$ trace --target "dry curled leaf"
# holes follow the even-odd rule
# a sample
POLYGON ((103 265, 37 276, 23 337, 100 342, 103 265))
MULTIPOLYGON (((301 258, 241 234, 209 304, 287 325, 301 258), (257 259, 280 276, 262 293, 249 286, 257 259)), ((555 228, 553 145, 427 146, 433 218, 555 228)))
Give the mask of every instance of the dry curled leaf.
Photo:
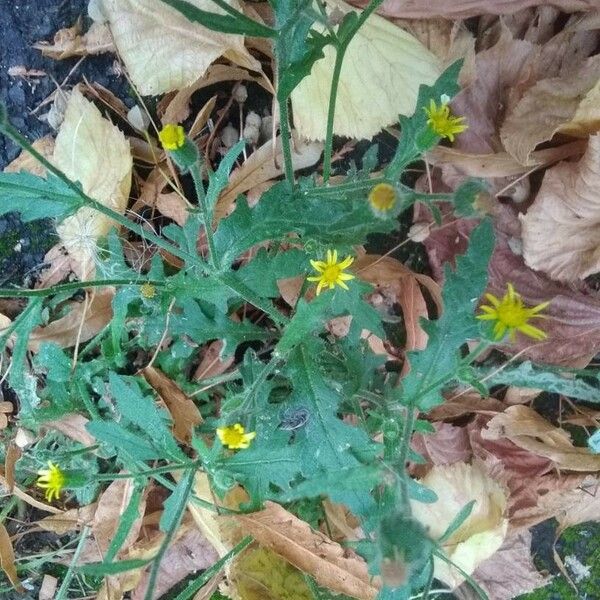
POLYGON ((557 132, 579 137, 583 137, 600 130, 600 55, 589 59, 568 76, 561 76, 542 80, 529 89, 506 118, 500 132, 504 148, 522 164, 531 166, 530 155, 538 144, 550 140, 557 132))
MULTIPOLYGON (((101 0, 104 15, 108 21, 117 48, 138 91, 143 95, 155 95, 183 88, 191 84, 204 74, 208 68, 217 58, 224 56, 241 66, 260 71, 260 63, 253 58, 244 47, 244 38, 239 35, 230 35, 212 31, 201 25, 190 21, 178 11, 164 3, 153 0, 101 0)), ((223 10, 209 0, 188 0, 192 5, 203 10, 223 14, 223 10)), ((238 2, 232 1, 232 7, 239 8, 238 2)))
MULTIPOLYGON (((441 72, 441 62, 420 42, 406 31, 377 15, 371 15, 349 44, 341 71, 333 129, 335 134, 358 139, 371 138, 384 127, 397 122, 399 114, 411 115, 414 110, 419 86, 423 84, 432 84, 441 72)), ((294 125, 302 137, 312 140, 325 140, 329 96, 336 51, 331 45, 324 48, 324 57, 313 65, 310 75, 302 80, 291 96, 294 118, 294 125)), ((352 8, 341 0, 328 0, 329 9, 346 13, 352 8)))
POLYGON ((15 556, 11 540, 7 530, 3 523, 0 523, 0 567, 8 579, 18 592, 23 593, 24 589, 21 585, 17 572, 15 562, 15 556))
POLYGON ((374 600, 379 590, 371 582, 366 563, 349 549, 345 549, 322 534, 311 529, 309 525, 275 503, 266 502, 264 510, 235 518, 244 532, 250 534, 262 546, 272 550, 302 571, 311 575, 318 584, 338 593, 343 593, 362 600, 374 600))
POLYGON ((69 532, 78 531, 82 530, 86 526, 90 526, 92 522, 97 507, 97 503, 93 503, 79 508, 75 508, 64 511, 60 511, 56 514, 51 515, 36 522, 37 526, 46 531, 50 531, 59 535, 63 535, 69 532))
MULTIPOLYGON (((513 13, 531 7, 543 5, 555 6, 565 11, 579 11, 592 10, 596 5, 594 0, 451 0, 429 0, 425 2, 418 0, 385 0, 379 12, 388 16, 416 19, 435 17, 454 18, 465 18, 485 14, 503 15, 513 13)), ((353 4, 360 6, 368 4, 367 0, 353 0, 353 4)))
MULTIPOLYGON (((465 572, 470 575, 481 562, 493 555, 503 543, 508 526, 508 520, 505 516, 507 504, 507 494, 501 485, 488 476, 480 465, 459 462, 449 465, 434 466, 420 482, 437 494, 439 501, 429 504, 412 501, 411 505, 415 518, 428 527, 430 536, 436 539, 442 536, 458 513, 470 502, 475 500, 474 506, 470 514, 460 527, 441 545, 447 556, 465 572)), ((453 588, 464 582, 464 576, 450 565, 440 559, 434 558, 435 577, 453 588)))
POLYGON ((105 24, 99 23, 93 23, 88 31, 82 35, 79 23, 72 27, 59 30, 55 35, 52 43, 46 42, 39 42, 33 45, 34 48, 41 51, 43 55, 51 58, 60 60, 76 56, 83 56, 94 55, 109 52, 113 52, 115 49, 109 28, 105 24))
POLYGON ((550 459, 561 469, 580 472, 600 471, 600 455, 594 454, 586 447, 577 447, 572 444, 569 434, 564 430, 554 426, 528 406, 514 405, 492 418, 481 433, 483 439, 494 440, 506 438, 519 447, 535 455, 550 459))
MULTIPOLYGON (((73 180, 81 183, 84 192, 99 202, 122 215, 127 205, 131 183, 132 161, 129 144, 121 131, 101 115, 100 111, 75 87, 69 99, 64 120, 56 139, 53 158, 54 164, 73 180)), ((57 231, 68 252, 78 259, 81 266, 78 275, 82 279, 90 277, 93 271, 98 238, 106 235, 113 225, 112 220, 90 207, 84 207, 57 226, 57 231)))
POLYGON ((561 281, 575 281, 600 271, 600 199, 598 195, 600 184, 600 134, 590 137, 587 152, 578 163, 560 163, 547 171, 536 199, 525 215, 521 215, 524 260, 529 267, 547 273, 551 278, 561 281), (553 243, 548 243, 548 231, 552 231, 553 243))
POLYGON ((97 292, 89 302, 73 302, 69 313, 44 327, 39 327, 33 330, 28 341, 28 346, 31 351, 37 352, 42 344, 46 342, 52 342, 63 348, 67 348, 79 343, 84 343, 93 337, 111 321, 113 313, 112 308, 113 289, 106 288, 97 292))
MULTIPOLYGON (((550 577, 541 575, 534 566, 531 555, 531 532, 523 531, 507 538, 495 554, 480 564, 473 574, 474 579, 493 600, 512 600, 521 594, 525 594, 548 583, 550 577)), ((453 593, 460 600, 474 600, 478 597, 467 582, 453 593)))

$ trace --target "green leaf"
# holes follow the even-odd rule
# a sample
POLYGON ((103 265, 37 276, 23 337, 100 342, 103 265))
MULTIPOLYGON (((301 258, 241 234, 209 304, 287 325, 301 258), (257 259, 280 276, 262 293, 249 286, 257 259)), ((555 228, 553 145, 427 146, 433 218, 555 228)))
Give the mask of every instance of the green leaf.
POLYGON ((282 181, 265 192, 254 209, 249 208, 246 200, 242 195, 238 198, 235 211, 228 217, 221 220, 214 237, 215 245, 223 268, 230 265, 245 251, 259 243, 270 240, 285 240, 290 234, 295 233, 305 240, 309 239, 325 247, 336 248, 346 247, 363 243, 369 233, 391 231, 395 226, 393 220, 382 221, 373 214, 364 195, 350 194, 324 198, 309 195, 310 190, 293 195, 286 181, 282 181))
POLYGON ((432 321, 422 320, 422 326, 429 337, 427 347, 421 351, 408 353, 411 369, 408 375, 402 381, 400 401, 407 406, 415 406, 422 411, 427 411, 442 402, 441 387, 454 377, 460 365, 458 350, 467 340, 479 337, 479 325, 474 315, 474 310, 486 287, 488 276, 487 269, 494 245, 494 237, 492 225, 489 220, 485 220, 472 232, 468 249, 466 254, 457 258, 457 268, 453 272, 446 264, 445 273, 445 282, 442 293, 443 313, 439 319, 432 321))
POLYGON ((202 25, 211 30, 225 33, 246 35, 254 37, 274 38, 278 32, 247 17, 243 14, 230 7, 229 7, 234 16, 230 15, 224 15, 203 10, 184 0, 160 0, 175 9, 185 16, 188 20, 202 25))
POLYGON ((147 480, 144 478, 135 481, 134 488, 126 508, 121 514, 118 527, 111 541, 110 545, 104 558, 104 563, 111 563, 123 545, 131 528, 136 520, 139 516, 139 506, 147 480))
POLYGON ((322 331, 327 321, 335 317, 348 315, 352 316, 351 331, 350 338, 356 340, 364 328, 382 338, 386 337, 382 328, 379 313, 367 302, 363 299, 363 295, 372 290, 370 286, 356 279, 348 282, 348 290, 337 287, 332 290, 326 290, 310 302, 300 299, 294 316, 285 329, 277 347, 279 352, 283 354, 305 340, 306 337, 322 331))
POLYGON ((152 558, 148 559, 136 559, 124 560, 114 563, 107 563, 101 562, 85 564, 77 567, 78 572, 86 575, 102 577, 103 576, 117 574, 132 570, 139 569, 149 564, 152 560, 152 558))
POLYGON ((130 458, 143 461, 162 458, 164 457, 164 450, 155 447, 148 441, 142 437, 131 432, 121 425, 115 422, 109 421, 94 420, 87 424, 86 428, 92 436, 96 438, 99 442, 103 442, 126 454, 130 458))
POLYGON ((488 387, 496 385, 510 385, 544 390, 548 392, 560 394, 581 400, 596 403, 600 402, 600 371, 594 370, 579 370, 562 369, 546 365, 535 365, 528 361, 515 365, 511 363, 500 369, 479 368, 473 367, 478 376, 488 387))
POLYGON ((211 223, 213 219, 213 211, 217 201, 221 192, 227 185, 229 181, 230 172, 235 164, 239 156, 245 147, 245 140, 242 139, 231 148, 228 151, 221 160, 216 171, 209 173, 209 184, 206 193, 206 203, 209 213, 206 218, 207 222, 211 223))
POLYGON ((191 493, 196 471, 192 469, 187 469, 176 486, 172 493, 163 504, 163 512, 159 524, 160 531, 166 532, 173 531, 177 528, 185 510, 191 493))
POLYGON ((402 133, 394 156, 385 171, 386 176, 393 180, 397 180, 406 166, 418 158, 425 152, 438 143, 439 139, 430 129, 427 123, 428 118, 424 110, 433 99, 439 106, 443 94, 451 98, 460 91, 458 80, 463 61, 459 59, 445 70, 436 81, 433 86, 422 85, 419 90, 418 98, 415 111, 411 117, 400 116, 400 124, 402 133))
POLYGON ((466 520, 470 515, 474 507, 477 502, 476 500, 472 500, 463 507, 457 514, 453 519, 444 532, 441 537, 437 540, 439 544, 442 544, 450 538, 460 527, 466 520))
POLYGON ((28 221, 45 218, 54 218, 60 221, 76 212, 82 205, 81 197, 61 180, 50 173, 47 179, 26 172, 12 173, 0 173, 0 215, 10 212, 18 212, 23 221, 28 221))
POLYGON ((379 448, 362 429, 345 423, 338 416, 339 405, 343 398, 335 383, 326 379, 317 361, 318 356, 326 350, 324 343, 315 338, 309 344, 298 346, 289 356, 282 373, 293 383, 293 390, 287 399, 276 407, 267 403, 266 397, 254 416, 256 436, 250 447, 219 463, 218 470, 220 474, 227 473, 242 484, 256 503, 270 497, 277 497, 270 486, 275 485, 284 494, 293 494, 293 483, 300 477, 304 479, 312 494, 327 494, 333 501, 345 504, 357 515, 371 520, 376 513, 374 501, 370 493, 371 487, 365 486, 358 490, 351 481, 331 480, 331 473, 361 467, 372 462, 379 448), (293 433, 281 427, 284 416, 300 408, 308 412, 306 423, 293 433))
POLYGON ((170 428, 168 415, 163 411, 159 409, 154 399, 143 394, 137 381, 132 377, 124 377, 110 371, 109 380, 111 393, 122 416, 141 430, 151 439, 154 446, 161 448, 169 455, 179 459, 184 457, 172 435, 170 428))

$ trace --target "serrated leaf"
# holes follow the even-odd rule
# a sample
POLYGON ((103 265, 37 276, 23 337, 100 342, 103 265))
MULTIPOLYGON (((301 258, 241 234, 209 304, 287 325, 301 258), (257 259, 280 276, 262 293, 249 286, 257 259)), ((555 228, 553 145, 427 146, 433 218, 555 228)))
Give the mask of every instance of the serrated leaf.
POLYGON ((164 532, 169 532, 176 529, 182 517, 187 505, 194 481, 195 473, 192 469, 188 469, 180 479, 172 493, 163 504, 163 512, 159 524, 160 530, 164 532))
POLYGON ((250 210, 245 197, 239 196, 235 211, 228 217, 221 220, 214 237, 215 245, 223 267, 230 265, 242 253, 258 243, 269 240, 283 240, 290 234, 294 233, 305 239, 309 238, 327 247, 341 247, 363 243, 369 233, 391 231, 395 225, 391 220, 382 220, 376 217, 370 209, 366 197, 354 195, 329 197, 325 200, 321 197, 315 197, 307 193, 297 196, 293 195, 287 183, 283 181, 275 185, 263 194, 257 206, 250 210))
POLYGON ((595 403, 600 402, 600 372, 596 370, 574 371, 542 365, 534 365, 529 360, 516 365, 509 364, 500 369, 493 369, 475 368, 478 377, 485 380, 487 386, 502 385, 511 385, 539 389, 595 403))
POLYGON ((18 212, 23 221, 28 221, 45 218, 53 218, 61 221, 73 214, 82 206, 81 198, 59 178, 50 174, 47 179, 25 172, 18 173, 0 173, 0 215, 10 212, 18 212))
POLYGON ((156 448, 150 442, 138 435, 134 434, 118 423, 110 421, 95 420, 88 423, 86 427, 90 434, 100 441, 112 446, 119 451, 125 452, 131 459, 143 461, 162 458, 164 454, 164 450, 156 448))
POLYGON ((161 448, 169 455, 181 459, 183 455, 172 435, 167 414, 159 409, 155 401, 149 396, 143 394, 136 380, 130 377, 120 376, 113 372, 109 372, 109 378, 110 390, 121 414, 125 419, 140 429, 151 439, 154 446, 161 448))
POLYGON ((148 559, 136 559, 124 560, 113 563, 106 563, 102 562, 85 564, 78 566, 78 570, 80 573, 99 577, 109 575, 113 575, 129 571, 143 568, 151 562, 152 558, 148 559))
POLYGON ((409 406, 415 406, 425 412, 443 401, 440 390, 444 377, 451 378, 459 367, 459 348, 469 339, 478 338, 479 326, 474 314, 474 310, 486 287, 488 276, 488 265, 494 246, 493 229, 490 220, 485 220, 472 232, 467 253, 457 258, 457 266, 455 272, 446 265, 445 272, 445 284, 442 292, 443 312, 440 318, 434 321, 422 321, 422 326, 429 337, 427 347, 422 351, 408 353, 411 369, 402 383, 400 401, 409 406))

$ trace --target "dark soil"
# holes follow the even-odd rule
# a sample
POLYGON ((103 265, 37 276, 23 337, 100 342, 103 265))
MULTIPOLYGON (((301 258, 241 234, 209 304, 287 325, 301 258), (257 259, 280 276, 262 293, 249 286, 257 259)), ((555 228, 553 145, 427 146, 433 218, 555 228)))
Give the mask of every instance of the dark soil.
MULTIPOLYGON (((79 17, 84 17, 84 29, 87 25, 87 0, 0 0, 0 101, 6 105, 10 120, 31 142, 53 131, 41 117, 51 106, 45 106, 36 111, 42 102, 60 86, 78 62, 77 58, 58 61, 43 57, 40 52, 32 48, 33 43, 44 40, 51 41, 56 31, 73 25, 79 17), (44 76, 29 78, 10 76, 8 70, 15 67, 23 67, 28 70, 37 70, 45 72, 44 76)), ((46 250, 54 244, 53 228, 41 223, 24 225, 12 215, 0 217, 0 287, 11 283, 27 285, 41 264, 46 250)), ((97 82, 114 91, 124 100, 127 80, 114 74, 113 64, 115 59, 113 55, 101 55, 86 58, 70 76, 65 88, 69 89, 85 76, 89 81, 97 82)), ((0 170, 20 154, 20 148, 0 135, 0 170)))

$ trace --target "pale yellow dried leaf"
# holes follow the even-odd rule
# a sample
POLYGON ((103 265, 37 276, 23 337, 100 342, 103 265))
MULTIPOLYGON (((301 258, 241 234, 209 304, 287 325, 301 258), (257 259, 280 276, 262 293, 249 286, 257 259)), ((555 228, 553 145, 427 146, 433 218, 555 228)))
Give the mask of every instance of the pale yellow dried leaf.
MULTIPOLYGON (((415 501, 411 503, 414 516, 429 529, 430 536, 435 539, 441 537, 461 509, 474 499, 476 502, 470 515, 464 522, 442 545, 443 550, 450 559, 470 575, 481 562, 493 555, 502 545, 508 526, 508 520, 505 516, 507 505, 507 492, 495 481, 489 477, 479 465, 459 462, 449 465, 435 465, 420 482, 436 493, 439 499, 436 503, 426 504, 415 501)), ((453 588, 463 582, 465 577, 446 563, 436 558, 434 563, 435 577, 453 588)))
MULTIPOLYGON (((64 119, 56 139, 53 158, 54 164, 73 180, 81 183, 84 192, 97 201, 123 215, 127 205, 131 183, 132 160, 128 141, 118 128, 102 116, 99 110, 76 88, 70 96, 64 119)), ((85 207, 56 226, 59 235, 68 252, 78 259, 81 266, 79 276, 88 277, 93 267, 97 238, 106 235, 113 225, 113 221, 90 207, 85 207)))
POLYGON ((500 134, 504 147, 516 160, 525 165, 531 166, 530 155, 537 145, 551 139, 558 132, 581 137, 597 132, 600 127, 600 55, 589 59, 578 69, 570 75, 544 79, 528 90, 511 112, 507 116, 501 129, 500 134))
MULTIPOLYGON (((192 22, 172 7, 155 0, 102 0, 103 11, 109 23, 116 46, 138 91, 143 95, 155 95, 183 88, 191 84, 204 74, 212 63, 222 55, 239 65, 260 71, 260 64, 245 49, 243 36, 219 33, 192 22)), ((223 10, 209 0, 187 0, 193 5, 203 10, 222 14, 223 10)), ((231 5, 239 9, 239 4, 234 0, 231 5)))
POLYGON ((586 447, 577 447, 572 444, 569 434, 564 430, 554 426, 528 406, 520 405, 514 405, 492 418, 481 432, 482 438, 493 440, 506 438, 516 445, 536 455, 548 458, 554 462, 560 469, 579 472, 591 472, 600 471, 600 454, 594 454, 586 447))
POLYGON ((41 51, 43 55, 51 58, 60 60, 76 56, 81 56, 94 55, 109 52, 113 52, 115 49, 109 28, 105 24, 97 23, 92 23, 90 29, 82 35, 79 23, 72 27, 59 30, 55 35, 52 43, 46 42, 39 42, 33 45, 34 48, 41 51))
MULTIPOLYGON (((342 67, 334 121, 334 134, 359 139, 370 139, 383 128, 398 121, 398 114, 410 115, 414 111, 419 85, 432 84, 441 73, 441 61, 414 37, 399 27, 377 15, 372 14, 350 43, 342 67)), ((324 57, 315 63, 309 76, 303 79, 291 95, 294 118, 294 125, 302 137, 312 140, 325 140, 329 95, 336 50, 330 45, 324 49, 324 57)), ((341 0, 328 0, 329 7, 346 13, 352 8, 341 0)))
POLYGON ((53 532, 59 535, 63 535, 69 532, 80 531, 85 526, 91 525, 97 507, 97 503, 93 503, 82 507, 70 509, 66 511, 59 511, 58 514, 51 515, 40 520, 34 523, 43 530, 53 532))
POLYGON ((369 575, 367 565, 362 558, 334 542, 322 533, 312 530, 309 525, 275 503, 266 502, 264 510, 254 513, 235 517, 244 532, 251 535, 261 546, 272 550, 300 570, 311 575, 318 584, 338 593, 343 593, 362 600, 374 600, 378 593, 378 589, 369 575))
MULTIPOLYGON (((15 172, 26 171, 39 176, 46 176, 46 170, 32 155, 27 152, 23 151, 18 157, 5 167, 4 172, 15 172)), ((54 139, 50 134, 32 142, 33 148, 39 152, 44 158, 49 159, 52 157, 54 150, 54 139)))
POLYGON ((590 137, 587 151, 578 163, 561 163, 546 172, 536 199, 525 215, 521 215, 523 247, 523 254, 526 264, 533 269, 545 272, 552 278, 561 281, 574 281, 582 279, 600 270, 600 183, 600 134, 590 137))

